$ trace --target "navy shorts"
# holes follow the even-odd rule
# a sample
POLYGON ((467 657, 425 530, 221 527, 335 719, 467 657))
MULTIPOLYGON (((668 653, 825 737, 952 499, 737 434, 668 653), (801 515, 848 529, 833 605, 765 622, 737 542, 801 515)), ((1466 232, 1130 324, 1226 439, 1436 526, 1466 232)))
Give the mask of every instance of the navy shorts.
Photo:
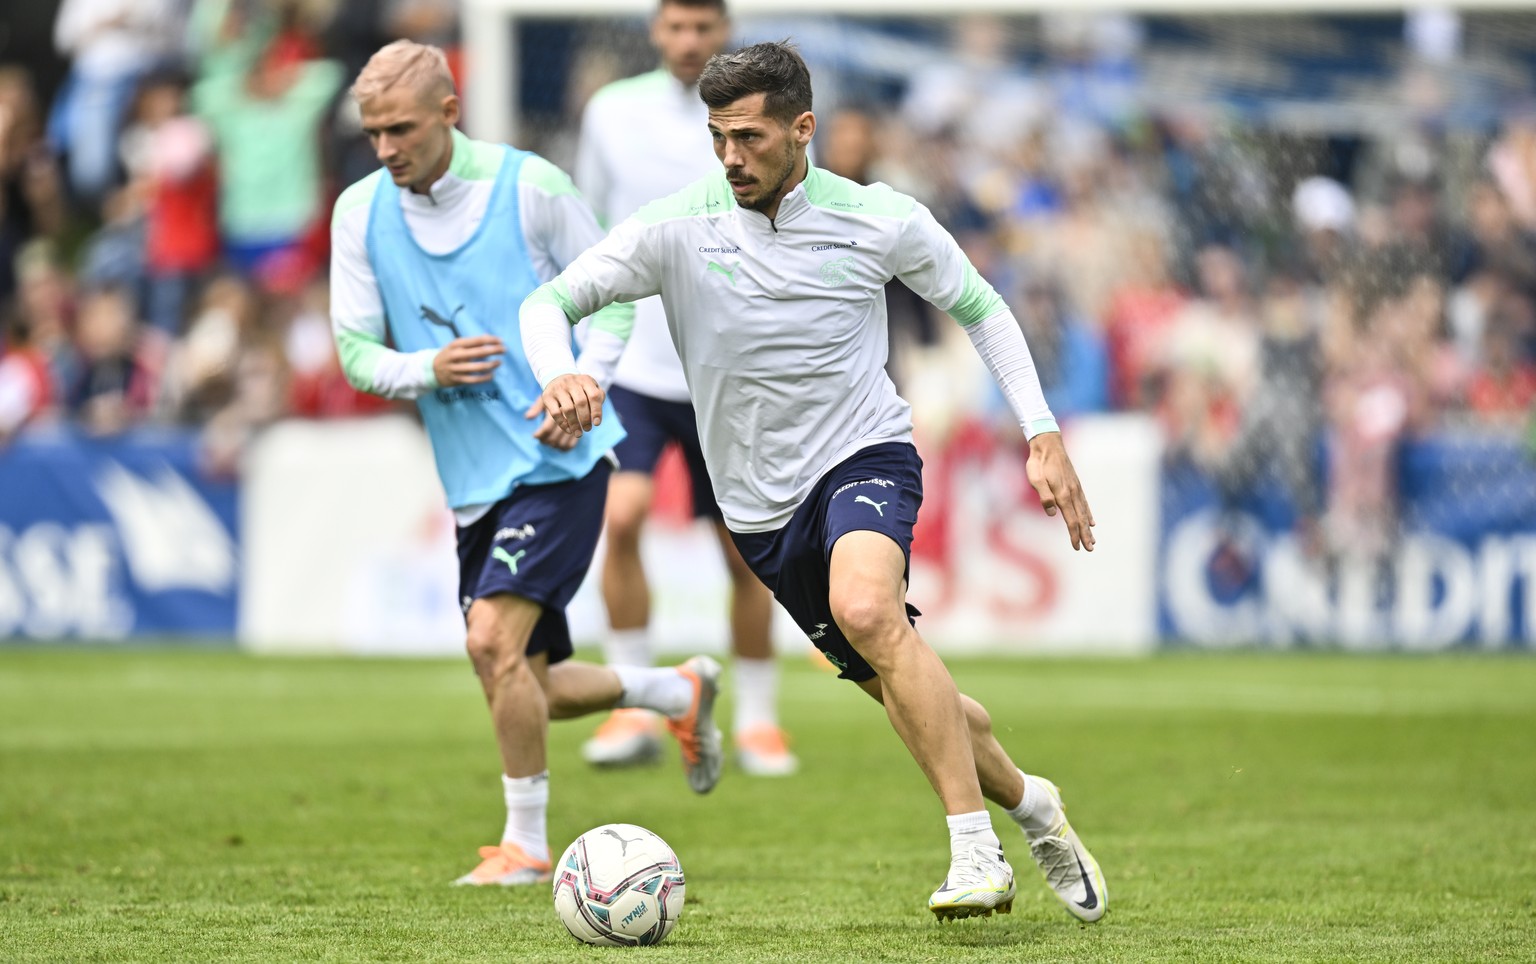
MULTIPOLYGON (((884 533, 900 546, 910 569, 910 549, 922 493, 922 461, 911 443, 886 443, 863 449, 833 468, 820 480, 786 526, 773 532, 731 534, 743 557, 814 644, 840 670, 839 677, 861 683, 877 675, 864 658, 853 649, 831 616, 829 575, 832 550, 837 539, 850 531, 869 530, 884 533)), ((920 614, 916 608, 907 604, 909 620, 920 614)))
POLYGON ((582 479, 542 485, 520 486, 474 523, 457 529, 457 546, 460 565, 460 600, 466 616, 473 600, 502 593, 525 597, 545 607, 525 651, 531 656, 546 652, 551 665, 572 656, 573 648, 565 611, 587 573, 602 529, 608 480, 612 470, 610 462, 604 458, 582 479))
POLYGON ((634 471, 651 476, 663 451, 671 441, 679 445, 690 481, 694 517, 720 520, 723 516, 714 497, 698 434, 696 416, 691 403, 667 401, 612 385, 607 393, 628 435, 614 449, 621 471, 634 471))

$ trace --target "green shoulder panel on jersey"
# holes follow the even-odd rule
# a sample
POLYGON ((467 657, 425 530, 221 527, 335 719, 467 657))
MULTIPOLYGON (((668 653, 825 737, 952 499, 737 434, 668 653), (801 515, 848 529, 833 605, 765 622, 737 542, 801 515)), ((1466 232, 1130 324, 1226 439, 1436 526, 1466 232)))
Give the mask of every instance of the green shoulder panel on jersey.
POLYGON ((521 167, 519 174, 520 183, 534 186, 551 197, 556 197, 569 195, 580 197, 580 193, 569 176, 557 166, 544 158, 535 154, 526 158, 521 167))
POLYGON ((805 185, 807 201, 814 206, 863 216, 897 218, 906 218, 911 214, 917 203, 914 198, 900 193, 882 183, 864 185, 809 165, 805 185))
POLYGON ((559 309, 573 326, 583 318, 570 295, 566 281, 560 276, 553 280, 542 284, 531 293, 524 302, 525 305, 550 305, 559 309))
POLYGON ((957 302, 946 311, 963 327, 969 327, 1008 309, 1007 305, 990 283, 985 280, 967 259, 965 266, 961 295, 957 302))
POLYGON ((674 194, 646 204, 635 213, 634 218, 645 224, 655 224, 666 221, 692 217, 706 217, 722 214, 737 207, 735 198, 722 170, 693 183, 674 194))
POLYGON ((385 169, 380 168, 349 186, 339 196, 333 208, 332 227, 336 224, 343 215, 356 208, 371 203, 380 179, 385 175, 385 169))
POLYGON ((669 76, 665 69, 659 68, 653 71, 618 80, 605 85, 597 90, 590 99, 590 103, 602 103, 607 101, 637 97, 648 98, 665 89, 669 81, 669 76))
POLYGON ((589 317, 591 330, 609 332, 627 343, 633 330, 635 313, 635 305, 631 302, 614 302, 599 310, 589 317))
POLYGON ((450 163, 450 172, 465 180, 493 180, 498 174, 506 157, 504 145, 474 140, 456 129, 452 131, 453 143, 453 153, 450 163))

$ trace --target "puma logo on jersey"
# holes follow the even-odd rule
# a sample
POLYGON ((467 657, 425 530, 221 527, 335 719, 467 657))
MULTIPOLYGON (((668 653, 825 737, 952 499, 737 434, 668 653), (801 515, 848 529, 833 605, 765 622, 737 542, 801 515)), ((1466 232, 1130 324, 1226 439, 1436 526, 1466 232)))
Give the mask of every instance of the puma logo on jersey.
POLYGON ((456 339, 462 336, 456 325, 455 320, 464 307, 462 304, 453 310, 448 318, 443 317, 430 307, 424 304, 419 306, 423 318, 433 324, 450 329, 456 339))
POLYGON ((734 275, 740 264, 728 268, 718 262, 710 261, 707 266, 707 270, 716 272, 726 277, 734 288, 736 283, 734 275))
POLYGON ((519 560, 526 554, 526 550, 519 550, 514 554, 509 554, 506 550, 499 546, 493 548, 492 553, 493 558, 506 564, 512 575, 517 575, 519 571, 518 566, 519 560))
POLYGON ((864 503, 876 508, 878 514, 883 518, 883 506, 889 502, 876 502, 863 495, 856 495, 854 503, 864 503))

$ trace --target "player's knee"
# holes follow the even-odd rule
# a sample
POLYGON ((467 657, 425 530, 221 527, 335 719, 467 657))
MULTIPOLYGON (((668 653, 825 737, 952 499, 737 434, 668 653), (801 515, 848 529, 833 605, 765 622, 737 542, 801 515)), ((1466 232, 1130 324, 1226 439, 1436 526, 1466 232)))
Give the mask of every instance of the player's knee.
POLYGON ((466 651, 478 674, 483 677, 500 677, 515 669, 523 657, 494 620, 471 620, 466 635, 466 651))
POLYGON ((610 550, 638 552, 641 534, 646 517, 645 507, 638 507, 610 504, 607 512, 606 527, 610 550))
POLYGON ((897 609, 880 595, 852 587, 831 594, 830 605, 834 620, 847 638, 869 659, 871 655, 865 648, 883 649, 888 645, 894 645, 897 640, 893 631, 899 629, 897 609))

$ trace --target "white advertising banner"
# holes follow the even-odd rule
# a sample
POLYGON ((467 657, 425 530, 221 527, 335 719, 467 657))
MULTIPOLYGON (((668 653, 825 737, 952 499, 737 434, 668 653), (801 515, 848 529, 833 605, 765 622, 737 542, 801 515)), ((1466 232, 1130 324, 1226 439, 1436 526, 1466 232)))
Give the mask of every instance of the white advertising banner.
MULTIPOLYGON (((245 537, 240 629, 242 644, 265 652, 458 653, 463 645, 452 515, 445 508, 427 440, 418 425, 405 417, 337 423, 293 422, 275 426, 252 448, 244 475, 242 514, 245 537)), ((1145 653, 1154 643, 1155 605, 1152 561, 1156 556, 1159 438, 1153 425, 1137 417, 1080 419, 1067 428, 1068 445, 1095 512, 1100 546, 1093 554, 1073 552, 1060 518, 1045 517, 1025 479, 1023 447, 1000 445, 978 430, 959 433, 945 445, 924 445, 926 494, 913 554, 911 601, 925 613, 918 625, 938 648, 951 651, 1145 653)), ((718 651, 725 649, 729 586, 713 527, 684 518, 674 504, 658 510, 643 545, 653 592, 653 635, 659 652, 718 651)), ((598 642, 605 622, 594 569, 568 611, 578 644, 598 642)), ((781 611, 774 634, 782 652, 799 652, 810 645, 781 611)))

